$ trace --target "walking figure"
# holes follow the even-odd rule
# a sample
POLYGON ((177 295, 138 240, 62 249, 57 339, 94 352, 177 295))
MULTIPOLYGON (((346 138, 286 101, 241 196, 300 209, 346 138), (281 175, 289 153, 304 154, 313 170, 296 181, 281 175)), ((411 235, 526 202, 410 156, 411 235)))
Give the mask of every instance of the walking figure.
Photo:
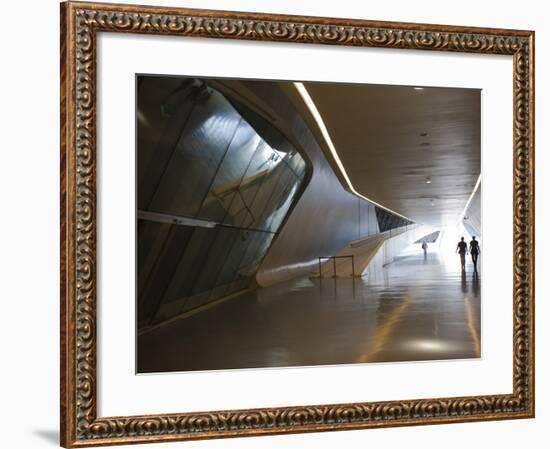
POLYGON ((422 244, 422 247, 424 254, 425 259, 427 255, 427 250, 428 246, 426 242, 424 241, 422 244))
POLYGON ((478 257, 480 253, 479 242, 477 241, 475 236, 473 236, 471 241, 470 244, 469 251, 471 255, 473 264, 474 264, 474 273, 477 273, 477 263, 478 257))
POLYGON ((458 242, 456 252, 460 255, 461 265, 461 270, 465 272, 465 256, 467 252, 467 245, 465 241, 464 242, 464 237, 461 237, 461 240, 458 242))

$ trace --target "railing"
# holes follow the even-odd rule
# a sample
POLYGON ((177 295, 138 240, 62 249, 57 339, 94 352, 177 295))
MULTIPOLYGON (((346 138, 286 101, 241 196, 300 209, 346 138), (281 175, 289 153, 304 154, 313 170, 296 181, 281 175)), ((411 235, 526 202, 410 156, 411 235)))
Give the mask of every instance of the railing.
POLYGON ((353 255, 346 255, 342 256, 329 256, 319 257, 318 259, 319 273, 319 277, 321 278, 323 277, 322 272, 322 261, 325 260, 332 260, 333 262, 333 277, 337 277, 336 266, 336 259, 347 258, 351 258, 352 270, 351 274, 352 278, 355 274, 355 270, 354 257, 353 255))

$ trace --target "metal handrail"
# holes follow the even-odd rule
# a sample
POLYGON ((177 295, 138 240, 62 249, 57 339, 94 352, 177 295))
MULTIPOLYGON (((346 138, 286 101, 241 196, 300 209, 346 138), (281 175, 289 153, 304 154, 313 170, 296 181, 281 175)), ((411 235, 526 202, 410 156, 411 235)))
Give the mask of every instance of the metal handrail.
POLYGON ((339 256, 326 256, 318 257, 319 275, 320 278, 322 278, 322 260, 333 260, 333 277, 337 277, 336 272, 336 259, 343 258, 351 258, 352 262, 352 277, 355 276, 355 271, 354 256, 352 255, 343 255, 339 256))

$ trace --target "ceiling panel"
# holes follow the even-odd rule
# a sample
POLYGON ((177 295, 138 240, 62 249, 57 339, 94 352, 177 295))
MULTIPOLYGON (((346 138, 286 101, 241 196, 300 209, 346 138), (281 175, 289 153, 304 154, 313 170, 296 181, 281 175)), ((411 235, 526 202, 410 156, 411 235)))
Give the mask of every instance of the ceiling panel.
POLYGON ((322 83, 304 83, 324 122, 354 188, 364 196, 420 223, 439 226, 456 222, 469 198, 481 171, 480 136, 480 90, 449 88, 419 88, 397 86, 322 83))

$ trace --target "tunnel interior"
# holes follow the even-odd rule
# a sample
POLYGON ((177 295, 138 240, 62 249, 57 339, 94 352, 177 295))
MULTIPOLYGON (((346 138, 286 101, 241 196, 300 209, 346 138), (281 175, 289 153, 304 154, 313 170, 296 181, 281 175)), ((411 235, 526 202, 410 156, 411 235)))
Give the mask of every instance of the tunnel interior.
MULTIPOLYGON (((424 189, 438 190, 438 183, 456 183, 457 173, 421 178, 414 174, 414 189, 405 188, 412 178, 409 163, 421 164, 416 155, 412 162, 399 136, 399 154, 384 154, 384 169, 395 171, 401 165, 406 176, 386 180, 395 190, 374 189, 399 204, 432 219, 440 209, 447 218, 456 215, 456 226, 418 222, 366 197, 345 182, 346 173, 329 151, 333 143, 319 132, 322 127, 305 108, 294 82, 212 79, 178 76, 136 75, 136 191, 136 240, 137 372, 144 373, 171 371, 439 359, 480 357, 480 292, 478 271, 471 281, 455 272, 456 240, 460 234, 481 236, 481 177, 469 197, 471 172, 454 197, 419 194, 424 189), (211 351, 214 335, 225 339, 221 350, 211 351), (300 322, 308 316, 308 332, 300 322), (449 297, 443 306, 439 298, 449 297)), ((365 154, 381 144, 379 138, 361 141, 360 189, 380 183, 384 175, 364 166, 377 163, 377 155, 370 162, 365 154)), ((445 162, 450 149, 439 150, 421 142, 429 164, 445 162)), ((462 164, 477 170, 475 155, 462 164)), ((444 99, 455 98, 457 93, 443 92, 444 99)), ((311 92, 324 92, 323 87, 311 87, 311 92)), ((342 146, 358 151, 353 142, 342 146)), ((331 129, 347 125, 337 121, 331 129)), ((475 140, 470 129, 466 139, 475 140)), ((467 92, 468 102, 476 95, 467 92)), ((394 139, 386 128, 380 130, 394 139)))

